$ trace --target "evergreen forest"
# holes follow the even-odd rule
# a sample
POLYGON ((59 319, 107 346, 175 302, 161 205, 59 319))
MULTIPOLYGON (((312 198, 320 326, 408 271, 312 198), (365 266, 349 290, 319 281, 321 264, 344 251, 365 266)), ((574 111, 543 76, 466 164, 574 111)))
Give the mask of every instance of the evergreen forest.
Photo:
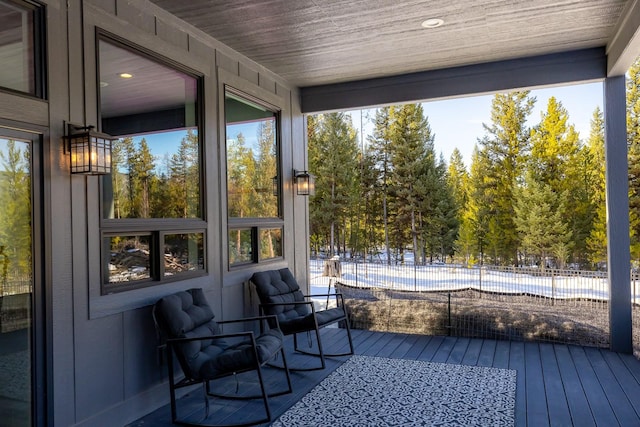
MULTIPOLYGON (((589 135, 579 135, 571 121, 570 114, 555 97, 550 97, 538 123, 527 127, 536 100, 527 90, 493 95, 489 123, 483 123, 484 134, 478 136, 470 165, 465 165, 457 148, 448 160, 434 150, 435 136, 421 104, 390 105, 376 109, 373 119, 373 131, 362 145, 347 113, 339 112, 308 116, 309 169, 316 175, 316 193, 310 199, 311 254, 339 255, 367 259, 379 257, 390 262, 403 262, 407 251, 412 251, 416 263, 453 262, 469 265, 485 264, 590 269, 604 268, 607 256, 606 231, 604 133, 603 113, 598 107, 593 112, 589 135)), ((631 250, 632 260, 640 261, 640 60, 629 70, 627 82, 627 116, 631 250)))

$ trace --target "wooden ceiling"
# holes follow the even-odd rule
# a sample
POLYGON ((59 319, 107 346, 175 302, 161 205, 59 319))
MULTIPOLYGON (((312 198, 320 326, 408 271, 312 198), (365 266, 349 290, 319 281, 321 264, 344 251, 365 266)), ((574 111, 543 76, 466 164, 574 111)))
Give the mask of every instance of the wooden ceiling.
POLYGON ((150 0, 155 4, 184 20, 240 53, 268 68, 292 84, 301 87, 340 83, 476 64, 598 47, 609 47, 620 34, 620 29, 628 20, 629 11, 636 7, 637 0, 318 0, 150 0), (437 28, 425 29, 420 24, 429 18, 442 18, 445 24, 437 28))

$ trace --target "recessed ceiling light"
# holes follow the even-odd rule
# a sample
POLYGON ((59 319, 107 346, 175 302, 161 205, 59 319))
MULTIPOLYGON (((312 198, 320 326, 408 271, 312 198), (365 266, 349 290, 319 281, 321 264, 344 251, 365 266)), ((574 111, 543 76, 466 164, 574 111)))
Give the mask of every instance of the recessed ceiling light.
POLYGON ((129 79, 134 77, 133 74, 127 73, 126 72, 124 73, 119 74, 120 77, 125 79, 129 79))
POLYGON ((424 28, 436 28, 444 24, 444 20, 439 18, 431 18, 422 22, 421 26, 424 28))

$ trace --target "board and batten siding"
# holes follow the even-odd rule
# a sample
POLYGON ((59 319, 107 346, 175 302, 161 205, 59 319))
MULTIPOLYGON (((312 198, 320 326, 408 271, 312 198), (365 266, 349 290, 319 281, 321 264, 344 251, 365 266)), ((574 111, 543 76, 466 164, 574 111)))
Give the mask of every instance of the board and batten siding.
POLYGON ((43 159, 45 211, 45 277, 47 317, 50 422, 57 426, 124 425, 168 402, 166 366, 160 363, 150 305, 161 296, 192 287, 203 287, 219 319, 241 317, 244 309, 244 285, 256 269, 290 267, 306 286, 308 257, 307 198, 293 196, 292 170, 306 167, 306 133, 297 90, 278 76, 145 0, 44 0, 47 7, 48 96, 46 101, 5 93, 0 93, 0 124, 28 129, 45 135, 43 159), (196 71, 203 76, 205 190, 207 233, 207 276, 111 295, 100 295, 100 177, 70 176, 62 141, 65 122, 97 125, 96 36, 97 28, 196 71), (220 90, 221 79, 242 91, 264 98, 276 99, 281 112, 281 163, 283 178, 284 256, 281 261, 229 272, 226 259, 226 242, 225 179, 223 94, 220 90))

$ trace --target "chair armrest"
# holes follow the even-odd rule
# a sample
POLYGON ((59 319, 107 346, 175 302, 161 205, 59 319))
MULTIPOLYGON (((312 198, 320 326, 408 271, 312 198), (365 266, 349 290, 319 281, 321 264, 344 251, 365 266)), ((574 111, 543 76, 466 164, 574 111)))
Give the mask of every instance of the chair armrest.
POLYGON ((342 296, 342 293, 337 292, 337 293, 318 294, 314 294, 304 295, 305 298, 315 297, 319 297, 336 296, 342 296))
POLYGON ((304 304, 311 304, 311 301, 292 301, 290 302, 270 302, 260 303, 260 305, 265 306, 285 305, 304 304))
POLYGON ((261 316, 256 316, 236 319, 216 322, 220 325, 235 323, 243 323, 255 321, 260 321, 261 327, 263 323, 262 321, 266 321, 267 326, 268 324, 270 329, 279 329, 279 323, 276 315, 263 315, 261 316), (274 322, 275 326, 271 326, 270 322, 274 322))
POLYGON ((333 294, 320 294, 304 295, 305 298, 318 297, 327 297, 327 298, 335 296, 336 300, 337 307, 344 306, 344 298, 342 293, 335 293, 333 294))
POLYGON ((272 303, 260 303, 259 305, 259 309, 261 313, 263 313, 266 306, 267 307, 275 307, 279 306, 296 305, 309 305, 311 309, 311 311, 314 315, 315 317, 315 307, 312 301, 292 301, 294 302, 272 303))
POLYGON ((291 301, 293 302, 273 303, 260 303, 259 306, 266 307, 272 306, 293 305, 310 305, 314 304, 310 301, 291 301))
POLYGON ((166 344, 175 344, 185 342, 204 340, 218 339, 225 338, 244 337, 248 337, 253 339, 254 333, 250 331, 244 331, 246 332, 229 333, 210 335, 203 336, 199 337, 181 338, 173 338, 167 339, 166 344))

